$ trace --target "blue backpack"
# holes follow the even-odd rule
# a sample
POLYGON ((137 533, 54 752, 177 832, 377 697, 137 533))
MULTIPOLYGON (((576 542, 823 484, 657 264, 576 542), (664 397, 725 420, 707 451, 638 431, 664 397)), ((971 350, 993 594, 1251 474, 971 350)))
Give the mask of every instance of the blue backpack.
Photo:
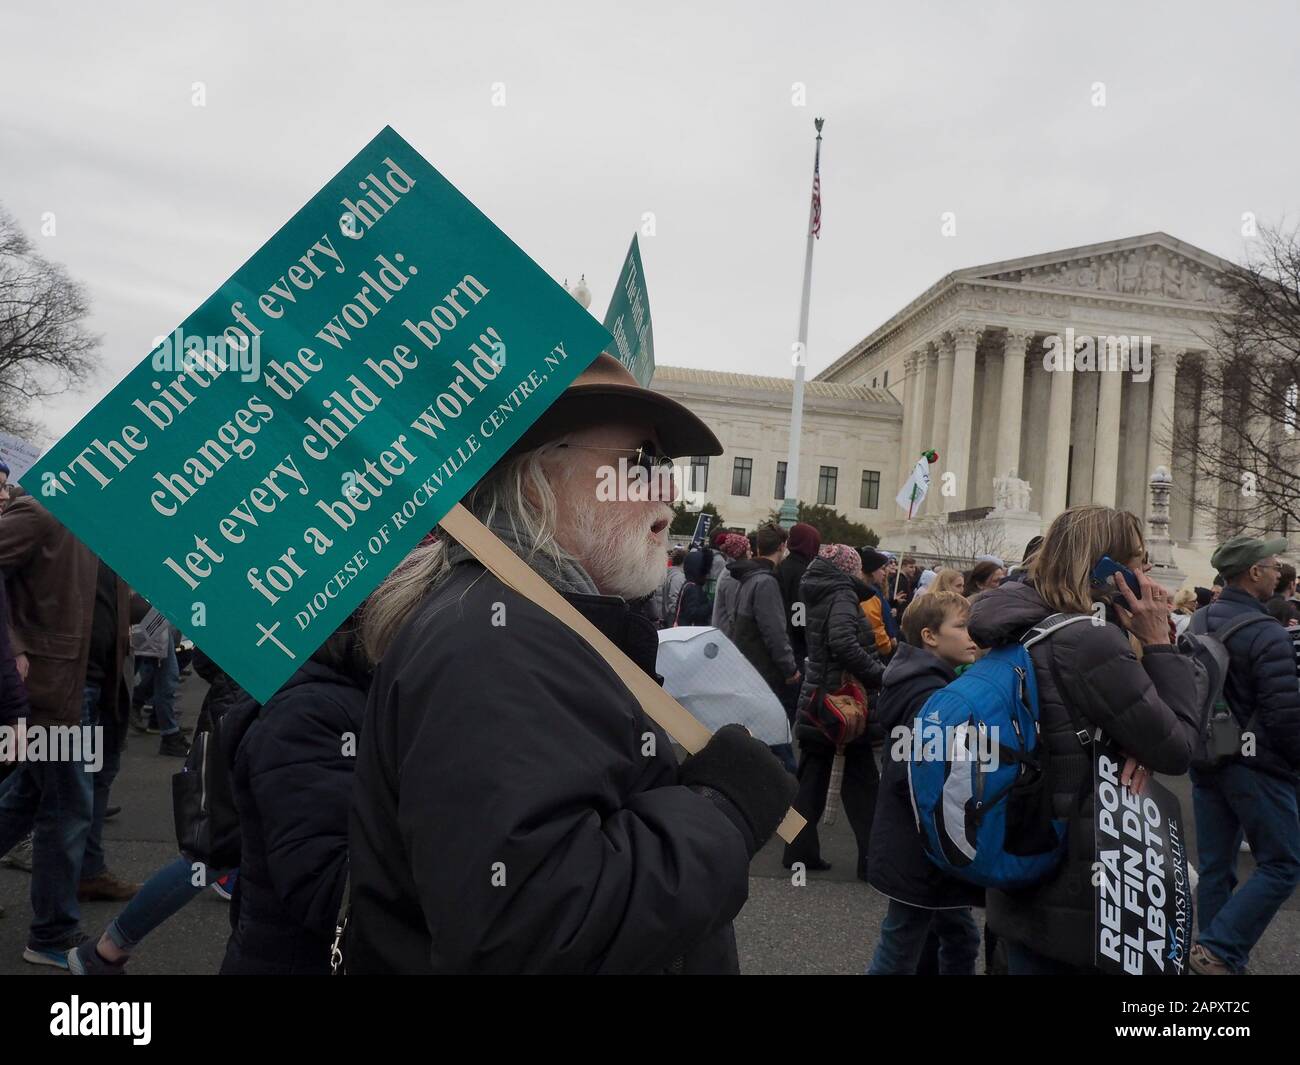
POLYGON ((1066 820, 1052 817, 1052 796, 1046 749, 1041 743, 1037 683, 1028 648, 1070 624, 1092 622, 1092 615, 1057 614, 1043 620, 1016 643, 992 650, 949 685, 931 695, 914 719, 907 759, 908 781, 915 816, 927 856, 948 875, 979 885, 1006 890, 1027 887, 1048 877, 1065 855, 1066 820))

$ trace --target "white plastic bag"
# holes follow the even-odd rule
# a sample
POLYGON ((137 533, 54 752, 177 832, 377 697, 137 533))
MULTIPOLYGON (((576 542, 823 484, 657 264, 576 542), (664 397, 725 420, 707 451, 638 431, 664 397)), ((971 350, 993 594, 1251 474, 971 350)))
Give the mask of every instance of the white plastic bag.
POLYGON ((719 629, 709 626, 682 626, 660 630, 657 670, 664 678, 664 689, 712 732, 732 722, 743 725, 760 741, 770 746, 791 743, 789 723, 779 700, 761 676, 734 644, 719 629))

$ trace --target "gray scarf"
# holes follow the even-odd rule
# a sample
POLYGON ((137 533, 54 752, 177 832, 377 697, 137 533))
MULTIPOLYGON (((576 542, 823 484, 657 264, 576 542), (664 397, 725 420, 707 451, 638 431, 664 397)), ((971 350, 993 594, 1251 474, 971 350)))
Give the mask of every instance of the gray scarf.
MULTIPOLYGON (((596 595, 600 593, 585 570, 574 561, 566 559, 558 564, 548 555, 541 552, 531 553, 521 543, 519 535, 509 518, 498 511, 488 524, 489 530, 554 588, 561 592, 596 595)), ((453 566, 473 559, 471 552, 460 544, 453 541, 448 549, 448 563, 453 566)))

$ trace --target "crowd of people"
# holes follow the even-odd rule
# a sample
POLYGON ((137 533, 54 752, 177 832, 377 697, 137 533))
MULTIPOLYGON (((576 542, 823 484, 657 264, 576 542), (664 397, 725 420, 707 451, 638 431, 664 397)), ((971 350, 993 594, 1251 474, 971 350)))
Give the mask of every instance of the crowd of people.
POLYGON ((1199 935, 1190 957, 1196 973, 1241 973, 1269 923, 1300 881, 1300 604, 1285 542, 1235 535, 1215 551, 1216 586, 1171 594, 1152 578, 1140 519, 1104 505, 1071 506, 1011 564, 991 556, 928 567, 872 546, 826 542, 811 524, 716 532, 709 543, 668 550, 672 499, 597 500, 600 471, 626 458, 652 472, 669 456, 722 453, 710 428, 673 400, 640 387, 614 358, 600 356, 462 502, 622 653, 608 661, 554 613, 504 584, 445 532, 430 534, 270 700, 260 705, 196 645, 191 666, 208 686, 192 742, 179 722, 174 699, 188 642, 31 496, 8 488, 0 531, 0 724, 98 726, 103 758, 13 763, 0 787, 0 853, 19 854, 30 837, 31 923, 25 959, 80 974, 122 974, 149 933, 210 885, 231 899, 231 928, 222 973, 606 972, 733 973, 740 970, 732 922, 747 900, 751 859, 771 840, 791 803, 807 820, 781 856, 795 877, 827 871, 818 832, 834 778, 857 848, 856 876, 889 900, 869 964, 871 974, 974 974, 983 952, 985 971, 1030 974, 1093 971, 1091 744, 1100 731, 1124 753, 1126 786, 1140 794, 1151 774, 1191 774, 1197 843, 1199 935), (1018 644, 1052 617, 1089 617, 1027 647, 1035 678, 1050 817, 1067 827, 1063 859, 1042 879, 1013 891, 980 887, 944 870, 927 850, 909 790, 908 765, 888 739, 991 650, 1018 644), (661 628, 711 625, 736 645, 785 710, 794 743, 773 748, 732 724, 684 759, 625 682, 629 669, 655 677, 661 628), (122 747, 130 731, 159 735, 159 755, 202 777, 212 845, 200 856, 186 835, 175 858, 138 886, 110 870, 102 836, 122 747), (1186 632, 1221 633, 1231 660, 1223 695, 1250 748, 1207 764, 1194 661, 1176 642, 1186 632), (77 903, 91 898, 126 904, 99 936, 87 936, 77 903), (1256 863, 1244 884, 1236 876, 1243 845, 1256 863))

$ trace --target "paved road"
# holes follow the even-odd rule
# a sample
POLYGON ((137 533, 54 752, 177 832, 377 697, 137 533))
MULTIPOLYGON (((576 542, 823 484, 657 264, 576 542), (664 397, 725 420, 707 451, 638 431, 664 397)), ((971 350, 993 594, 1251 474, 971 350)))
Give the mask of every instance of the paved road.
MULTIPOLYGON (((736 922, 743 970, 748 973, 829 974, 862 973, 868 963, 885 909, 884 899, 855 878, 855 846, 844 818, 824 833, 823 854, 833 865, 831 872, 810 876, 807 886, 793 887, 790 874, 781 868, 779 841, 770 845, 752 862, 749 901, 736 922)), ((140 881, 176 855, 170 800, 170 779, 180 760, 157 755, 157 737, 132 736, 113 795, 125 809, 105 830, 111 867, 123 875, 140 881)), ((212 973, 219 967, 228 933, 228 904, 207 890, 148 939, 130 966, 133 972, 169 974, 212 973)), ((27 897, 30 878, 23 873, 0 867, 0 903, 8 913, 0 922, 0 974, 59 975, 53 970, 24 963, 21 958, 30 913, 27 897)), ((1257 973, 1300 973, 1300 891, 1275 920, 1252 956, 1251 970, 1257 973)), ((180 702, 184 723, 193 724, 204 689, 203 682, 191 676, 181 688, 180 702)), ((82 908, 85 929, 98 933, 121 907, 115 903, 89 903, 82 908)), ((1185 814, 1191 814, 1190 787, 1185 778, 1164 781, 1180 795, 1185 814)), ((1243 879, 1254 866, 1243 856, 1243 879)))

